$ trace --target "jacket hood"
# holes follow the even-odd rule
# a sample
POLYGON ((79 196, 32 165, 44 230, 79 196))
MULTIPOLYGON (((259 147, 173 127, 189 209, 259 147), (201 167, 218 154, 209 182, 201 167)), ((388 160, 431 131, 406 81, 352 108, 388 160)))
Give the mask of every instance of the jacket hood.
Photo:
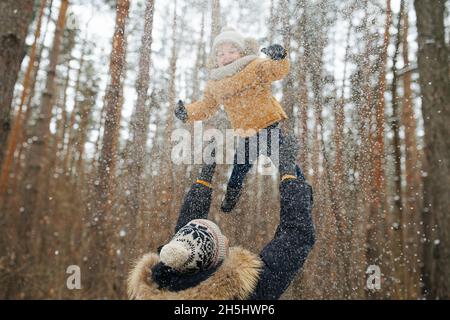
POLYGON ((186 275, 184 280, 189 282, 180 286, 180 281, 183 282, 179 274, 173 274, 171 279, 167 279, 161 282, 161 275, 155 277, 153 273, 162 272, 165 276, 170 275, 170 271, 166 270, 158 270, 162 267, 158 255, 153 253, 149 253, 136 262, 129 275, 128 280, 128 294, 130 299, 149 300, 219 300, 242 299, 247 299, 256 287, 261 269, 262 265, 261 259, 256 255, 240 247, 230 248, 230 252, 228 256, 220 266, 215 270, 211 270, 210 274, 206 273, 194 274, 192 279, 186 275), (193 286, 183 289, 189 284, 193 286))

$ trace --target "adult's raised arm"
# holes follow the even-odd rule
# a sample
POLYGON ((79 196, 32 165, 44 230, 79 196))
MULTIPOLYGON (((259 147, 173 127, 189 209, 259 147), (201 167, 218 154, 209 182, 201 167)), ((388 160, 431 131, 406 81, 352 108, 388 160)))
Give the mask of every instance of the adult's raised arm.
POLYGON ((263 264, 258 284, 250 299, 278 299, 287 288, 296 275, 302 267, 315 242, 315 233, 311 214, 313 198, 312 197, 312 188, 304 179, 298 178, 293 179, 287 179, 280 182, 280 223, 277 229, 274 237, 263 249, 260 254, 263 264))

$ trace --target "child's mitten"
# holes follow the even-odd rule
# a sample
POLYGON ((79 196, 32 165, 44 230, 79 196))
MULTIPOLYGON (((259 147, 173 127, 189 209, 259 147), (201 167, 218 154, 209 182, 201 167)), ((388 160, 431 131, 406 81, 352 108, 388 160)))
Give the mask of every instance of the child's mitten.
POLYGON ((181 120, 181 121, 186 122, 188 115, 186 109, 182 100, 179 100, 176 107, 174 112, 176 117, 181 120))
POLYGON ((286 50, 280 45, 278 44, 273 44, 266 48, 262 48, 261 51, 265 54, 269 56, 272 60, 281 60, 285 58, 287 54, 286 50))

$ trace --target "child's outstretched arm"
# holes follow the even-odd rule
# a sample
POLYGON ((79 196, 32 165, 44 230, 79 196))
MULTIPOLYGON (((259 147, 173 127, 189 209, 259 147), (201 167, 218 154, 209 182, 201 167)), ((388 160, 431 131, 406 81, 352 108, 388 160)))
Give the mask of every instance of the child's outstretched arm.
POLYGON ((263 49, 260 50, 271 58, 260 63, 258 71, 262 79, 271 82, 279 80, 283 78, 288 74, 290 67, 290 63, 287 57, 287 52, 281 45, 275 44, 263 49))
POLYGON ((188 105, 184 106, 184 103, 180 100, 175 110, 175 114, 178 118, 184 122, 188 123, 192 123, 194 121, 198 121, 205 120, 211 117, 219 109, 219 105, 214 98, 207 87, 205 90, 204 97, 200 100, 192 103, 188 105))

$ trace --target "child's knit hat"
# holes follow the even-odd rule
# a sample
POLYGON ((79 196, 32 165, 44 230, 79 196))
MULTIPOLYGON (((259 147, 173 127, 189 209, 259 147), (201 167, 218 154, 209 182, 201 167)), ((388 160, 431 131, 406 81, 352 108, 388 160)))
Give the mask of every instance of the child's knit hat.
POLYGON ((228 240, 221 232, 218 226, 210 220, 202 219, 197 219, 190 222, 179 230, 168 244, 162 247, 160 254, 160 261, 166 265, 178 271, 183 272, 205 270, 217 266, 225 258, 228 253, 228 240))
POLYGON ((232 43, 237 46, 240 50, 244 51, 245 49, 245 38, 238 32, 234 29, 230 27, 224 27, 219 35, 216 36, 213 42, 212 51, 215 52, 217 48, 217 46, 223 43, 228 43, 228 42, 232 43))
POLYGON ((211 69, 215 68, 217 63, 216 58, 216 49, 220 44, 228 42, 232 43, 243 52, 244 56, 251 55, 259 55, 259 44, 255 38, 249 37, 245 37, 238 32, 234 29, 230 27, 225 27, 221 29, 221 33, 216 36, 213 42, 211 53, 207 65, 208 69, 211 69))

